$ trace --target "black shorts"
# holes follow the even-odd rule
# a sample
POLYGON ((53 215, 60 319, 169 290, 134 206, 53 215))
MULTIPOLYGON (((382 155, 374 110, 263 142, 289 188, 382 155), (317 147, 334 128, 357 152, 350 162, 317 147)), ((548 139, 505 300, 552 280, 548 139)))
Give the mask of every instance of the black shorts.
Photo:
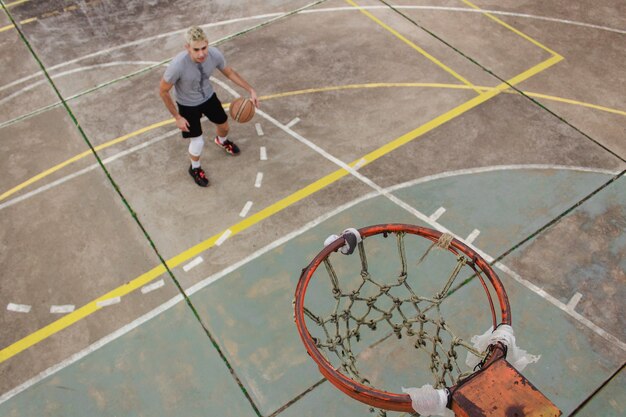
POLYGON ((185 138, 197 137, 202 135, 202 130, 200 120, 203 114, 212 122, 216 124, 222 124, 227 121, 228 117, 220 101, 214 93, 207 101, 197 106, 187 106, 177 103, 179 112, 180 115, 188 121, 189 125, 189 132, 182 132, 182 136, 185 138))

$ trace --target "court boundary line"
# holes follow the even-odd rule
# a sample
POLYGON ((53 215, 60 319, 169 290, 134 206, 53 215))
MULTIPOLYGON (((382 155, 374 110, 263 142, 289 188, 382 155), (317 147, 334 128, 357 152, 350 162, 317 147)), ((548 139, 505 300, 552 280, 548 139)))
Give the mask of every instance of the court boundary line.
MULTIPOLYGON (((139 317, 57 364, 52 366, 0 396, 0 405, 48 377, 80 360, 109 343, 114 341, 185 300, 183 294, 178 294, 159 306, 139 317)), ((384 197, 375 190, 370 192, 321 215, 297 229, 285 235, 220 271, 207 277, 185 289, 185 294, 190 297, 233 272, 262 256, 312 229, 320 224, 345 211, 359 204, 377 197, 384 197)), ((584 167, 577 167, 558 165, 549 165, 531 164, 529 165, 501 165, 451 171, 427 176, 397 184, 386 188, 387 192, 392 192, 442 179, 500 171, 523 170, 527 169, 534 170, 548 169, 598 173, 610 176, 621 174, 617 171, 595 170, 584 167)), ((519 277, 514 271, 499 262, 495 265, 509 276, 511 271, 519 277)), ((532 290, 537 295, 552 304, 549 300, 532 290)), ((571 313, 565 309, 561 309, 566 315, 571 313)), ((493 258, 481 251, 483 256, 493 258)), ((474 245, 470 244, 473 249, 479 251, 474 245)), ((465 239, 457 237, 461 242, 465 239)), ((607 332, 598 326, 603 332, 607 332)), ((596 335, 603 337, 600 333, 596 335)))

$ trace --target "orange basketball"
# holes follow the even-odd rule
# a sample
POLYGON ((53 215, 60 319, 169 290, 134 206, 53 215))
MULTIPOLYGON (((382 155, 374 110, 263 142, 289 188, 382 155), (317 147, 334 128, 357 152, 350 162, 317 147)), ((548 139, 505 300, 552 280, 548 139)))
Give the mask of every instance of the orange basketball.
POLYGON ((245 123, 251 120, 255 113, 255 107, 253 102, 250 99, 238 98, 232 102, 230 106, 230 114, 233 119, 241 123, 245 123))

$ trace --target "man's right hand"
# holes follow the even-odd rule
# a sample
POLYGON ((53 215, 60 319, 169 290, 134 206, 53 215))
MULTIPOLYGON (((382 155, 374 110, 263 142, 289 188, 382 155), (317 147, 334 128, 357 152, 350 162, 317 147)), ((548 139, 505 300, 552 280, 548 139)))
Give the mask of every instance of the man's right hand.
POLYGON ((176 126, 182 131, 185 132, 189 132, 189 124, 187 120, 181 116, 180 116, 175 119, 176 126))

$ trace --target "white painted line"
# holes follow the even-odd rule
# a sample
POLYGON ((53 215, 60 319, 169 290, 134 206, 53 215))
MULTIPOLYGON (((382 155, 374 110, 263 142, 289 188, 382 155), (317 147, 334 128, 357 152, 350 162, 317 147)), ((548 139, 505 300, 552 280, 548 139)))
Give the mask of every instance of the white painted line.
POLYGON ((356 170, 360 169, 364 164, 365 166, 366 160, 363 158, 362 158, 355 164, 354 169, 356 170))
POLYGON ((99 301, 96 303, 98 307, 105 307, 116 304, 121 302, 121 297, 116 297, 108 299, 100 301, 99 301))
POLYGON ((434 213, 429 216, 429 219, 434 222, 436 222, 446 211, 447 210, 443 207, 439 207, 434 213))
POLYGON ((567 305, 566 305, 536 285, 524 279, 509 268, 499 262, 498 261, 495 265, 510 276, 515 280, 530 290, 546 300, 558 308, 567 313, 572 317, 593 331, 600 336, 619 347, 626 352, 626 344, 597 325, 585 317, 574 311, 568 309, 567 305))
POLYGON ((479 236, 480 232, 478 229, 474 229, 468 236, 465 240, 465 243, 469 244, 473 243, 478 236, 479 236))
POLYGON ((227 229, 217 240, 215 244, 217 246, 221 246, 228 238, 231 234, 232 233, 230 229, 227 229))
POLYGON ((260 149, 260 160, 263 161, 267 160, 267 152, 265 146, 261 146, 260 149))
POLYGON ((260 123, 255 123, 255 125, 256 131, 258 136, 263 136, 264 134, 260 123))
POLYGON ((0 405, 17 395, 50 376, 76 362, 102 347, 126 334, 152 318, 169 309, 183 300, 182 295, 178 295, 145 315, 99 340, 81 351, 73 355, 61 362, 49 368, 23 383, 0 396, 0 405))
POLYGON ((159 280, 153 283, 143 286, 141 289, 142 294, 146 294, 150 292, 160 288, 164 286, 165 284, 163 279, 159 279, 159 280))
POLYGON ((251 201, 247 201, 247 202, 241 211, 239 215, 241 217, 246 217, 253 204, 253 202, 251 201))
POLYGON ((578 303, 581 299, 582 298, 582 294, 578 292, 576 292, 574 296, 571 299, 566 306, 567 310, 571 312, 574 311, 578 303))
POLYGON ((7 306, 7 310, 15 312, 24 313, 29 313, 31 309, 31 306, 22 304, 9 303, 7 306))
MULTIPOLYGON (((412 9, 435 10, 469 13, 489 13, 494 15, 518 17, 548 21, 591 28, 623 34, 626 34, 626 30, 591 24, 575 21, 534 15, 483 9, 479 10, 467 8, 432 6, 405 6, 395 5, 394 9, 412 9)), ((155 40, 178 35, 184 32, 186 29, 169 32, 137 40, 105 49, 70 60, 68 60, 47 69, 51 72, 54 70, 74 64, 77 62, 102 55, 107 55, 111 52, 147 43, 154 43, 155 40)), ((285 13, 271 13, 227 20, 201 25, 204 28, 208 28, 228 25, 241 22, 264 19, 276 20, 292 12, 285 13)), ((351 7, 318 8, 318 9, 302 10, 298 12, 303 14, 314 13, 328 13, 342 11, 351 11, 384 9, 388 10, 389 6, 362 6, 356 8, 351 7)), ((0 87, 0 91, 25 82, 33 78, 40 76, 40 73, 36 73, 22 78, 0 87)), ((216 44, 230 36, 230 35, 211 43, 216 44)), ((263 22, 260 24, 265 24, 268 22, 263 22)))
MULTIPOLYGON (((64 76, 73 74, 78 72, 89 71, 93 69, 98 69, 108 67, 124 65, 128 66, 135 65, 154 65, 159 64, 159 62, 153 61, 116 61, 112 62, 77 68, 67 71, 51 75, 51 79, 59 78, 64 76)), ((49 83, 46 79, 44 79, 33 83, 1 99, 0 100, 0 105, 1 105, 15 97, 19 96, 26 92, 35 88, 40 85, 49 83)))
MULTIPOLYGON (((63 361, 51 367, 25 382, 0 396, 0 405, 46 378, 82 359, 100 348, 121 337, 148 321, 173 307, 185 299, 179 294, 158 307, 112 333, 63 361)), ((215 274, 208 277, 186 290, 185 293, 190 296, 234 271, 310 230, 323 222, 348 209, 362 202, 377 196, 379 193, 372 192, 366 195, 345 204, 319 217, 300 228, 286 235, 253 253, 247 257, 215 274)))
POLYGON ((290 128, 296 124, 301 120, 299 117, 296 117, 287 124, 285 126, 288 128, 290 128))
MULTIPOLYGON (((168 310, 184 300, 183 296, 179 294, 155 309, 119 329, 65 360, 51 367, 25 382, 0 396, 0 405, 46 378, 82 359, 102 347, 126 334, 155 317, 168 310)), ((269 252, 316 227, 325 221, 363 202, 367 201, 380 195, 378 191, 373 191, 332 210, 306 224, 300 228, 278 239, 248 256, 217 273, 209 276, 200 282, 185 290, 188 297, 192 295, 269 252)), ((424 183, 438 179, 470 174, 467 170, 460 170, 421 178, 387 188, 387 192, 395 191, 418 184, 424 183)), ((599 334, 626 351, 626 344, 599 328, 599 334)), ((498 267, 517 280, 527 282, 503 264, 497 263, 498 267)), ((577 313, 568 313, 579 319, 583 324, 598 327, 577 313)), ((475 172, 489 172, 499 170, 492 167, 477 168, 475 172)), ((513 168, 500 168, 501 170, 514 169, 525 169, 521 166, 513 166, 513 168)), ((493 260, 493 258, 483 253, 479 253, 484 258, 493 260)), ((552 169, 542 165, 540 169, 552 169)), ((565 167, 561 169, 573 169, 565 167)), ((527 284, 534 286, 531 282, 527 284)))
POLYGON ((255 185, 253 185, 257 188, 260 188, 262 184, 263 177, 263 173, 262 172, 258 172, 255 181, 255 185))
POLYGON ((73 305, 52 305, 50 309, 50 313, 55 314, 64 314, 73 312, 75 310, 75 306, 73 305))
MULTIPOLYGON (((100 167, 101 166, 97 163, 90 165, 90 166, 54 181, 46 185, 12 199, 0 204, 0 210, 13 205, 21 201, 23 201, 40 193, 48 190, 89 172, 100 167)), ((102 163, 106 165, 125 156, 152 145, 160 141, 180 133, 180 129, 175 129, 157 137, 128 149, 103 160, 102 163)))
POLYGON ((182 267, 185 272, 187 272, 201 263, 203 262, 203 258, 200 256, 198 256, 191 261, 182 267))

